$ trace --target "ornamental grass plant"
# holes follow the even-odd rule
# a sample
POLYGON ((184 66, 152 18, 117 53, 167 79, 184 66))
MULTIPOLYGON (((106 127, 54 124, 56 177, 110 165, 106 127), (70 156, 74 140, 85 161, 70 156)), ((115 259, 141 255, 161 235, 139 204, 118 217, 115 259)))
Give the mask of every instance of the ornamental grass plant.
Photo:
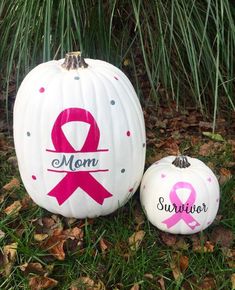
POLYGON ((235 109, 234 90, 234 60, 235 30, 234 20, 235 8, 232 2, 228 0, 186 1, 175 0, 171 1, 137 0, 128 1, 124 0, 97 1, 89 0, 74 1, 70 0, 51 1, 21 0, 14 1, 2 0, 0 4, 0 30, 1 44, 0 48, 1 74, 5 97, 6 112, 9 108, 9 82, 13 77, 16 81, 16 89, 25 75, 36 64, 53 59, 63 58, 66 52, 71 51, 82 50, 84 57, 98 58, 108 61, 130 72, 131 79, 143 103, 147 104, 149 99, 156 101, 156 105, 162 102, 174 100, 178 109, 187 106, 196 106, 213 121, 213 130, 215 130, 218 111, 225 111, 230 114, 235 109), (143 79, 148 88, 147 92, 143 88, 143 79), (166 96, 161 94, 162 89, 167 92, 166 96))

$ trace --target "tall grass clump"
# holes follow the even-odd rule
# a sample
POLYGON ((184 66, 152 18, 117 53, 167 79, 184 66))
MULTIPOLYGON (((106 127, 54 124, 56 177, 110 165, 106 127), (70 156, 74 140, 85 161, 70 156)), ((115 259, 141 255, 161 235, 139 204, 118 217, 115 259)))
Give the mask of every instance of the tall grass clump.
POLYGON ((0 6, 0 30, 1 44, 0 49, 1 71, 4 76, 4 87, 6 94, 6 110, 8 106, 8 88, 10 77, 14 75, 18 86, 24 75, 34 66, 40 62, 63 57, 66 52, 73 50, 81 50, 85 56, 95 57, 109 61, 120 67, 127 58, 131 64, 131 76, 134 84, 143 101, 152 96, 158 103, 164 100, 158 90, 161 86, 167 91, 167 95, 175 101, 178 107, 186 105, 196 106, 213 118, 215 130, 217 113, 221 108, 231 112, 235 109, 234 90, 234 65, 235 27, 234 22, 235 8, 231 0, 206 0, 173 0, 169 1, 141 0, 109 0, 104 1, 84 0, 77 1, 69 0, 46 0, 42 1, 32 0, 20 0, 14 1, 2 0, 0 6), (148 96, 142 87, 143 77, 149 85, 148 96), (140 74, 140 66, 144 68, 140 74))

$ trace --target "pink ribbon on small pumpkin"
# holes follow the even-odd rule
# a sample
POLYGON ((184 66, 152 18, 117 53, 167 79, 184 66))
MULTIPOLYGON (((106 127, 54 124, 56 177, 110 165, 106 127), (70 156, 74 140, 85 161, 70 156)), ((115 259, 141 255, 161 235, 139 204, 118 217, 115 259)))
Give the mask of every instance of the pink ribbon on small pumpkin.
MULTIPOLYGON (((89 111, 79 108, 68 108, 61 112, 54 123, 53 128, 51 134, 52 141, 55 149, 56 150, 52 152, 63 153, 75 153, 78 151, 75 150, 67 139, 61 127, 68 122, 77 121, 83 122, 89 124, 90 126, 86 139, 80 151, 79 152, 89 152, 108 151, 106 150, 98 150, 99 141, 100 137, 100 131, 98 126, 94 118, 89 111)), ((113 195, 105 189, 91 174, 89 171, 78 171, 74 172, 67 172, 66 176, 48 193, 48 195, 56 198, 59 205, 62 205, 74 192, 79 187, 83 190, 93 199, 98 203, 102 205, 105 199, 110 197, 113 195)), ((51 149, 46 151, 52 151, 51 149)))
MULTIPOLYGON (((192 185, 190 183, 184 182, 177 182, 172 188, 169 197, 170 195, 170 200, 172 204, 176 206, 176 208, 178 208, 183 205, 182 201, 180 199, 177 194, 176 190, 185 188, 190 190, 190 194, 186 202, 185 201, 185 205, 186 203, 188 208, 192 207, 195 202, 196 198, 196 192, 192 185)), ((168 229, 169 228, 170 228, 176 224, 182 219, 193 231, 196 226, 200 226, 200 224, 194 219, 192 215, 184 211, 182 212, 174 213, 172 216, 161 222, 166 224, 168 229)))

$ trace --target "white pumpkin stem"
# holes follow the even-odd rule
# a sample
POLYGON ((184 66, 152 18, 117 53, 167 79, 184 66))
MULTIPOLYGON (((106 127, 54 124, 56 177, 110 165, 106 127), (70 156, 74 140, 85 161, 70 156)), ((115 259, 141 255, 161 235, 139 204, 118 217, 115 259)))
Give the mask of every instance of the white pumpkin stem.
POLYGON ((82 56, 80 51, 75 51, 77 52, 70 52, 65 55, 65 59, 63 65, 62 63, 62 67, 68 70, 75 70, 79 68, 87 68, 88 66, 88 64, 87 64, 82 56))
POLYGON ((178 155, 172 163, 174 165, 179 168, 186 168, 190 166, 191 165, 188 161, 187 157, 183 155, 179 155, 179 157, 178 155))

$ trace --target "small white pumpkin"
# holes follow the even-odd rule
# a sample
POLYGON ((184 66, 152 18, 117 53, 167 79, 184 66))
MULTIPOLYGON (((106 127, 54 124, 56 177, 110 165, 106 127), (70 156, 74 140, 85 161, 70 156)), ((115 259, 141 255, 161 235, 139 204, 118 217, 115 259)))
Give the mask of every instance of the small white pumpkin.
POLYGON ((175 234, 192 234, 203 230, 211 224, 215 218, 218 210, 220 193, 219 192, 219 184, 217 179, 212 170, 201 161, 197 159, 184 156, 168 156, 158 161, 149 167, 145 173, 141 182, 140 197, 142 206, 150 222, 161 230, 175 234))
POLYGON ((21 177, 29 194, 36 203, 50 211, 69 217, 84 218, 110 214, 124 204, 134 194, 141 180, 144 168, 145 158, 145 130, 143 114, 138 98, 128 78, 116 67, 106 62, 92 59, 82 59, 80 52, 68 53, 65 59, 51 61, 39 65, 26 76, 19 89, 14 108, 14 139, 21 177))

